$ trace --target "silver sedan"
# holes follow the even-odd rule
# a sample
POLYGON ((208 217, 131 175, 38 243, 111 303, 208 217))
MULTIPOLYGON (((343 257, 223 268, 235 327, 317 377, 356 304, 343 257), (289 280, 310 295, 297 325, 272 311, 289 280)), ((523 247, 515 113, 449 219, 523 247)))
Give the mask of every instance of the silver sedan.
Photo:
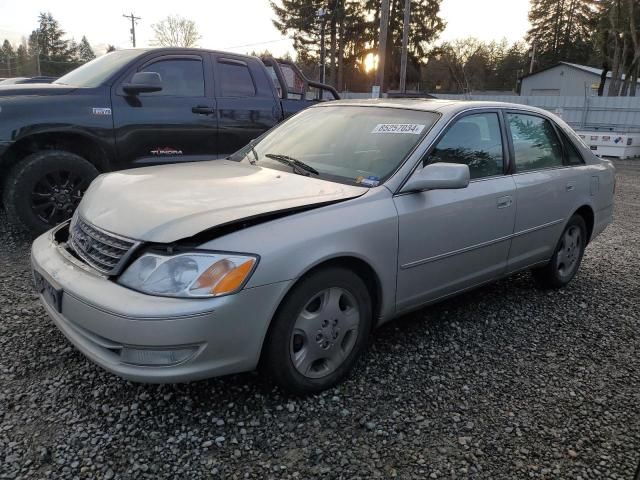
POLYGON ((401 100, 395 101, 345 101, 325 103, 301 112, 225 160, 144 168, 101 175, 91 184, 71 222, 58 227, 34 241, 32 255, 35 283, 47 312, 67 338, 92 361, 117 375, 140 382, 182 382, 262 368, 276 383, 297 394, 325 390, 345 377, 363 352, 373 329, 399 315, 527 268, 543 288, 562 288, 576 275, 586 246, 612 221, 614 170, 610 162, 597 158, 562 120, 543 110, 501 103, 401 100))

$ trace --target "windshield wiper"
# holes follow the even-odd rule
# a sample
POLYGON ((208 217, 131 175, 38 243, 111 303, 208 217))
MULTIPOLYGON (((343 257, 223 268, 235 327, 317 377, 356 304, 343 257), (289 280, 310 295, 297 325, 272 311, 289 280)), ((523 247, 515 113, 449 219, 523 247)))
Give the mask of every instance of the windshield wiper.
POLYGON ((302 170, 308 173, 302 173, 303 175, 307 175, 311 173, 315 175, 321 175, 316 169, 309 165, 299 160, 289 156, 281 154, 276 154, 266 153, 265 157, 272 159, 289 166, 298 173, 302 170))
POLYGON ((258 155, 255 149, 255 145, 256 145, 254 138, 249 141, 249 145, 252 152, 255 160, 249 162, 253 165, 255 165, 255 164, 259 159, 258 155))

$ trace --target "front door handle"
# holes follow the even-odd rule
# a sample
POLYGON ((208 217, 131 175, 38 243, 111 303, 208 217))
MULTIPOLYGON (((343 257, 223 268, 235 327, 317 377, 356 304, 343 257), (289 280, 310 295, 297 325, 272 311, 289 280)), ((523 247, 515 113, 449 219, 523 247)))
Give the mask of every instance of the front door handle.
POLYGON ((572 182, 568 182, 566 186, 566 191, 573 191, 575 188, 575 184, 572 182))
POLYGON ((501 209, 502 208, 507 208, 511 206, 512 204, 512 197, 508 195, 507 196, 499 197, 497 200, 497 208, 501 209))
POLYGON ((212 114, 216 112, 216 109, 205 105, 200 105, 192 107, 192 112, 198 114, 212 114))

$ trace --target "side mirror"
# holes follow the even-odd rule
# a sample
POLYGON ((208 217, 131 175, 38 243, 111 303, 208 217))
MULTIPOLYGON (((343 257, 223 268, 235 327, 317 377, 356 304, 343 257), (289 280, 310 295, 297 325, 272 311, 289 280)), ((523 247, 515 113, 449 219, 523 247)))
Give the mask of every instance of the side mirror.
POLYGON ((135 95, 141 93, 147 93, 161 91, 162 89, 162 82, 160 74, 156 72, 136 72, 133 76, 130 82, 123 85, 124 92, 131 95, 135 95))
POLYGON ((469 167, 463 164, 447 163, 433 163, 414 173, 401 190, 402 193, 428 190, 435 189, 462 189, 468 186, 470 179, 469 167))

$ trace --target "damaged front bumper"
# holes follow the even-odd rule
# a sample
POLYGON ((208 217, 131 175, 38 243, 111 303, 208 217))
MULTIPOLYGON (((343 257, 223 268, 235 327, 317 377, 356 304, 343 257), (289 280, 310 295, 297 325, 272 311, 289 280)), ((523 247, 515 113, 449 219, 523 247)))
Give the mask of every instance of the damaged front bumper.
POLYGON ((96 272, 71 255, 64 242, 59 240, 61 229, 69 227, 65 224, 37 238, 33 244, 31 259, 40 299, 53 322, 82 353, 99 366, 124 378, 140 382, 163 383, 183 382, 251 370, 257 366, 269 323, 280 301, 289 287, 289 282, 281 282, 259 287, 245 289, 234 295, 204 299, 183 299, 151 296, 131 290, 96 272))

